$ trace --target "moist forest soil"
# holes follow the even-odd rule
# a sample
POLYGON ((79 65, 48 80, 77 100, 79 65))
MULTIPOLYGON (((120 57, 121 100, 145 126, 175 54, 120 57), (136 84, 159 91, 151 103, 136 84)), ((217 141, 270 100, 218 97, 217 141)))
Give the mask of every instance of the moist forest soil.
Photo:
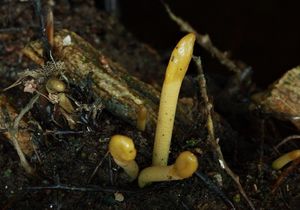
MULTIPOLYGON (((231 209, 230 200, 236 209, 249 209, 249 207, 232 180, 221 168, 207 140, 205 121, 195 122, 195 127, 184 136, 173 140, 169 163, 173 163, 180 151, 189 150, 195 153, 199 160, 199 173, 191 178, 180 181, 155 183, 142 189, 139 188, 136 181, 130 183, 124 171, 116 165, 107 153, 108 140, 115 134, 129 135, 134 141, 138 152, 136 157, 141 169, 151 164, 154 135, 139 131, 134 127, 109 113, 105 108, 99 109, 94 120, 89 111, 81 113, 81 123, 72 131, 60 115, 58 117, 59 125, 50 120, 55 114, 54 105, 50 103, 43 107, 35 105, 26 117, 31 121, 28 129, 34 133, 33 142, 38 150, 28 160, 35 170, 35 176, 28 175, 20 165, 18 156, 12 144, 1 134, 0 139, 0 209, 146 209, 231 209), (125 200, 115 199, 119 192, 125 200)), ((218 95, 218 91, 222 88, 225 75, 221 75, 222 79, 209 81, 209 94, 215 104, 215 109, 218 114, 214 117, 216 124, 216 132, 226 160, 231 168, 238 176, 249 198, 257 209, 297 209, 300 205, 299 168, 292 172, 273 194, 271 190, 280 173, 271 168, 271 162, 280 155, 273 150, 274 146, 286 136, 295 133, 295 128, 290 124, 265 116, 257 111, 250 111, 240 98, 249 98, 246 94, 237 99, 223 100, 225 96, 218 95)), ((71 5, 62 0, 54 6, 55 31, 65 28, 78 34, 133 75, 159 89, 163 81, 166 63, 160 54, 148 45, 140 42, 114 17, 96 8, 93 1, 76 1, 71 5)), ((0 89, 5 88, 18 79, 18 72, 37 68, 36 64, 22 55, 21 51, 28 42, 38 39, 38 21, 34 15, 31 3, 18 1, 5 1, 0 7, 0 20, 1 28, 0 35, 0 89)), ((77 100, 91 105, 96 100, 88 87, 88 78, 82 78, 82 84, 70 84, 69 94, 77 100)), ((23 92, 23 87, 18 86, 4 93, 19 112, 28 102, 33 95, 23 92)), ((180 98, 189 97, 201 104, 197 86, 192 72, 184 82, 180 98)), ((286 145, 284 151, 295 149, 295 145, 286 145)), ((218 76, 207 73, 209 78, 218 78, 218 76)))

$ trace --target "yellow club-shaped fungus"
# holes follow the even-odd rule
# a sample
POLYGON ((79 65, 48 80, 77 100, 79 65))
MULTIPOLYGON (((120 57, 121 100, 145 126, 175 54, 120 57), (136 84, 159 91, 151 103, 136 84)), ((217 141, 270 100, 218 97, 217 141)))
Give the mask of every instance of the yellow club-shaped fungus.
POLYGON ((116 164, 122 168, 123 168, 130 178, 132 180, 136 179, 137 176, 139 171, 139 168, 135 160, 136 154, 137 153, 132 139, 126 136, 122 135, 114 135, 111 139, 109 143, 109 151, 113 158, 116 164))
POLYGON ((171 141, 175 115, 177 104, 179 92, 182 82, 188 68, 190 61, 192 57, 194 44, 195 40, 195 36, 192 32, 182 38, 177 45, 173 51, 167 68, 165 77, 161 93, 158 117, 155 138, 153 154, 152 164, 156 166, 166 166, 168 162, 169 150, 171 141))
POLYGON ((296 159, 300 158, 300 150, 294 150, 292 151, 287 153, 281 156, 272 163, 272 168, 276 169, 277 170, 281 169, 283 167, 290 162, 296 159))
POLYGON ((175 164, 168 166, 153 166, 143 169, 140 173, 138 180, 139 187, 144 187, 144 186, 153 182, 166 181, 179 180, 191 177, 198 167, 198 161, 196 156, 192 153, 188 151, 185 151, 180 154, 177 158, 175 164))

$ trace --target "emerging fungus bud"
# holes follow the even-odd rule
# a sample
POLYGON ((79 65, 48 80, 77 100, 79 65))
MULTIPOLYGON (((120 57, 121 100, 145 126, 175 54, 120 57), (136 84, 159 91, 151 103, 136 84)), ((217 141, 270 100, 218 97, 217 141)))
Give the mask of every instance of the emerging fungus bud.
POLYGON ((289 152, 281 156, 272 163, 272 167, 277 170, 281 169, 283 167, 290 162, 296 159, 300 158, 300 150, 296 150, 289 152))
POLYGON ((75 110, 71 102, 64 92, 66 90, 66 86, 64 82, 56 78, 49 78, 46 84, 46 90, 51 94, 57 94, 58 102, 59 106, 63 108, 66 112, 70 113, 70 114, 74 112, 75 110))
POLYGON ((46 84, 46 88, 49 93, 57 93, 64 92, 66 90, 66 86, 64 82, 56 78, 52 78, 48 79, 48 80, 46 84))
POLYGON ((135 160, 136 154, 136 150, 132 139, 126 136, 122 135, 114 135, 111 139, 109 143, 109 151, 113 158, 116 164, 123 168, 126 173, 128 174, 131 179, 132 180, 136 179, 137 176, 139 171, 139 168, 135 160))
POLYGON ((150 182, 166 181, 179 180, 191 177, 198 167, 198 161, 196 156, 192 153, 188 151, 185 151, 180 154, 177 158, 175 164, 168 166, 153 166, 143 169, 140 174, 138 179, 138 183, 140 187, 144 187, 146 185, 152 183, 150 182))
POLYGON ((144 131, 146 127, 147 119, 147 115, 148 115, 146 107, 142 105, 138 112, 137 119, 137 129, 141 131, 144 131))
POLYGON ((161 93, 159 109, 156 131, 155 138, 153 154, 153 159, 152 164, 155 165, 166 166, 168 162, 169 150, 171 141, 175 115, 179 92, 182 82, 188 68, 192 56, 195 39, 195 36, 192 32, 181 39, 173 51, 167 68, 165 78, 162 89, 161 93))

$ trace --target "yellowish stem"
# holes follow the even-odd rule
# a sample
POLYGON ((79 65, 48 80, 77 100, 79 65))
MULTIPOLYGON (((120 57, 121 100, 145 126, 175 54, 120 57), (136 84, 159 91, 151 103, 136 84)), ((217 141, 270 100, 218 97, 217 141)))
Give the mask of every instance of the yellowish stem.
POLYGON ((59 93, 58 96, 58 102, 59 106, 63 108, 65 111, 69 113, 69 114, 74 113, 75 110, 69 98, 66 98, 68 97, 64 94, 66 93, 59 93))
POLYGON ((139 171, 139 167, 136 162, 137 161, 133 160, 125 162, 118 161, 118 160, 114 158, 115 163, 121 167, 126 173, 130 178, 130 181, 132 181, 136 179, 138 175, 139 171))
POLYGON ((138 180, 138 184, 141 188, 152 182, 177 180, 181 178, 177 176, 174 176, 171 172, 174 167, 173 165, 169 166, 154 166, 143 169, 140 174, 138 180))
POLYGON ((162 89, 156 130, 154 146, 152 164, 156 166, 166 166, 168 162, 169 151, 171 142, 174 120, 178 98, 180 88, 184 77, 188 68, 192 56, 195 39, 195 36, 192 32, 181 39, 173 51, 167 68, 165 78, 162 89))
POLYGON ((296 150, 292 151, 281 156, 272 163, 272 167, 277 170, 281 169, 283 167, 290 162, 298 158, 300 158, 300 150, 296 150))
POLYGON ((180 86, 181 86, 180 82, 176 81, 168 84, 168 88, 165 88, 161 95, 160 101, 160 105, 157 123, 155 138, 153 154, 153 165, 160 166, 166 166, 168 162, 168 159, 171 141, 175 115, 177 102, 179 93, 180 86))
POLYGON ((140 173, 138 179, 138 183, 140 187, 144 187, 146 185, 152 183, 150 182, 166 181, 181 180, 192 176, 195 171, 197 170, 198 166, 198 161, 196 156, 192 153, 188 151, 184 151, 186 152, 182 152, 177 158, 176 161, 173 165, 167 166, 153 166, 143 169, 140 173))
POLYGON ((131 179, 132 182, 138 176, 139 168, 135 160, 134 160, 136 156, 136 151, 133 140, 130 138, 126 136, 122 135, 114 135, 111 139, 109 143, 109 151, 111 154, 116 164, 123 168, 124 170, 128 175, 131 179))

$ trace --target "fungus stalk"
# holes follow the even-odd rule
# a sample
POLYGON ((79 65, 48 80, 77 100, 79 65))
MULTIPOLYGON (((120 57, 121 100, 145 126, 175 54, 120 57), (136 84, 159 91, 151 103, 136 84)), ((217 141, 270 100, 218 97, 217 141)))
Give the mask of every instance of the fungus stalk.
POLYGON ((143 187, 148 184, 152 182, 165 181, 179 180, 191 177, 198 167, 198 161, 196 156, 192 153, 188 151, 185 151, 180 154, 176 160, 175 164, 168 166, 153 166, 143 169, 140 174, 138 180, 139 187, 143 187))
POLYGON ((173 51, 167 68, 165 78, 162 89, 161 93, 159 110, 154 144, 153 157, 152 164, 156 166, 166 166, 168 162, 169 151, 174 123, 174 120, 179 93, 182 82, 188 68, 192 56, 195 39, 195 36, 192 32, 181 39, 173 51))
POLYGON ((272 168, 276 169, 277 170, 281 169, 283 167, 290 162, 295 160, 299 158, 300 158, 300 150, 294 150, 292 151, 287 153, 281 156, 272 163, 272 168))
POLYGON ((136 150, 133 142, 132 139, 126 136, 120 135, 114 135, 111 139, 109 143, 109 151, 117 165, 124 169, 124 170, 128 175, 132 182, 137 177, 139 170, 139 168, 135 160, 136 154, 136 150))

